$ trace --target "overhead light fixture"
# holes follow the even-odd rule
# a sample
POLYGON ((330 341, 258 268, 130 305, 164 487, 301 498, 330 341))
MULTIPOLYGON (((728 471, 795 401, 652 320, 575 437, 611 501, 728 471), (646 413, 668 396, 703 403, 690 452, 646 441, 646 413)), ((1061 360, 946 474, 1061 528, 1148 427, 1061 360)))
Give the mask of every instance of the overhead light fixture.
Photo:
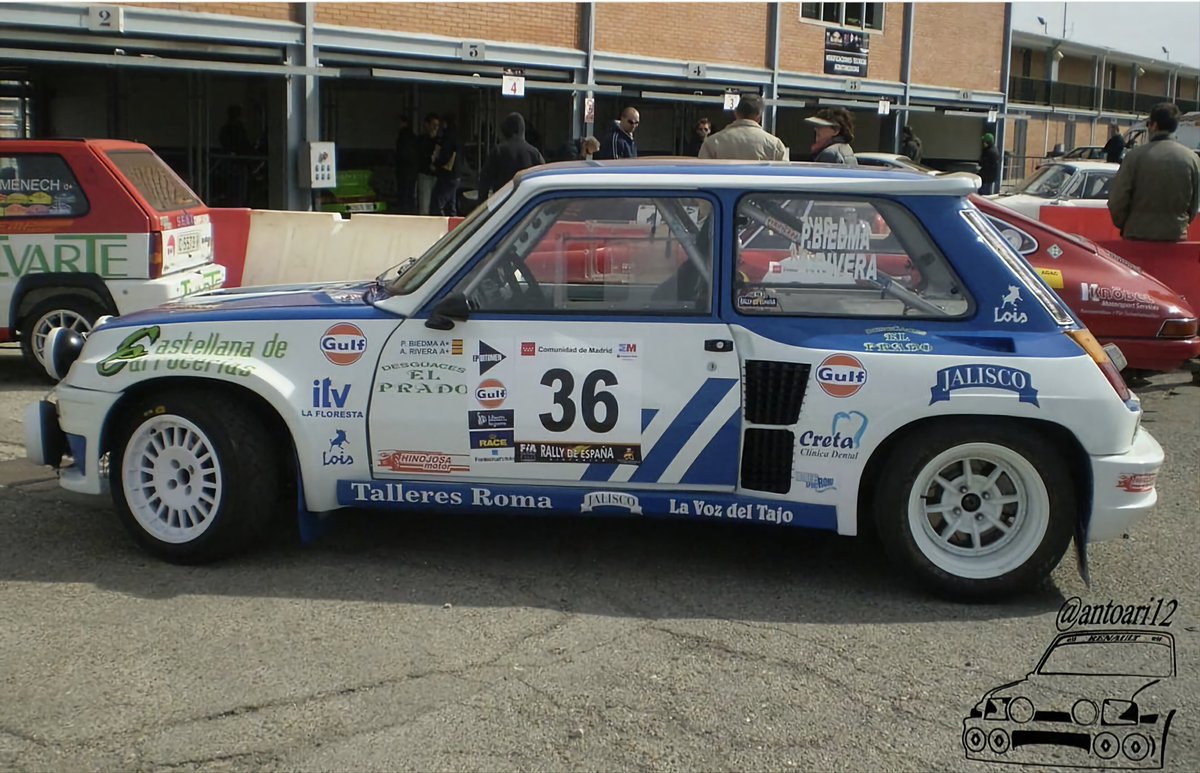
POLYGON ((1140 66, 1136 67, 1136 72, 1138 76, 1139 77, 1143 76, 1147 73, 1146 72, 1144 68, 1140 66))
POLYGON ((1061 61, 1065 56, 1064 52, 1060 49, 1056 49, 1054 52, 1054 57, 1056 61, 1061 61))

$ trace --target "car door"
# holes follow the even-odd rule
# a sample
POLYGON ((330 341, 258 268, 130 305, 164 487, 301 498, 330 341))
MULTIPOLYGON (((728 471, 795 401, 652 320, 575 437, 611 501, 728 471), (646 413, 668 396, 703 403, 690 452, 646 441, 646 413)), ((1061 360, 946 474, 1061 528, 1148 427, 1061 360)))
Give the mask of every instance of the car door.
POLYGON ((719 202, 695 191, 640 194, 549 195, 532 203, 481 250, 441 297, 465 299, 470 318, 449 325, 435 316, 429 328, 421 318, 405 322, 383 351, 375 382, 370 420, 373 472, 377 478, 435 477, 517 483, 595 486, 599 483, 647 489, 685 487, 709 491, 732 491, 738 472, 740 371, 730 332, 715 313, 713 281, 719 217, 719 202))

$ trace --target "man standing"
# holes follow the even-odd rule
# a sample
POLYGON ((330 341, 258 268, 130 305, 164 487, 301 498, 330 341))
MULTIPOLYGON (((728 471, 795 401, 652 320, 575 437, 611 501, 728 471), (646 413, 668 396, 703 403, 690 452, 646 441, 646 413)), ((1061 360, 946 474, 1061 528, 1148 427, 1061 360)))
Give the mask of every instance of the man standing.
POLYGON ((1191 222, 1200 210, 1200 160, 1196 153, 1177 141, 1173 135, 1178 126, 1179 111, 1175 103, 1163 102, 1152 109, 1147 120, 1148 141, 1128 152, 1112 182, 1108 205, 1112 220, 1124 239, 1171 242, 1184 240, 1191 222))
POLYGON ((457 216, 457 202, 458 190, 461 179, 462 160, 460 156, 460 149, 452 128, 448 121, 441 121, 441 135, 437 140, 433 161, 435 180, 430 208, 432 215, 457 216))
POLYGON ((922 158, 923 153, 922 142, 920 138, 915 135, 911 126, 905 125, 902 129, 902 137, 900 149, 900 153, 916 163, 920 163, 922 158))
POLYGON ((700 118, 694 125, 693 132, 691 136, 685 144, 683 156, 698 157, 701 149, 705 141, 711 133, 711 124, 709 118, 700 118))
POLYGON ((640 115, 638 110, 632 107, 626 107, 622 112, 619 121, 614 121, 608 133, 601 142, 601 148, 593 157, 602 160, 637 157, 637 149, 634 134, 640 123, 640 115))
POLYGON ((1108 163, 1121 163, 1126 149, 1125 143, 1117 124, 1110 126, 1110 136, 1107 142, 1103 148, 1108 163))
POLYGON ((526 141, 524 118, 519 112, 512 112, 501 123, 501 131, 504 141, 497 145, 490 153, 481 175, 479 189, 479 201, 483 201, 494 191, 506 184, 521 170, 545 163, 543 156, 533 145, 526 141))
POLYGON ((430 215, 432 198, 437 178, 434 162, 437 151, 441 129, 441 122, 438 114, 430 113, 425 117, 424 124, 425 133, 421 136, 417 144, 417 194, 418 212, 422 215, 430 215))
POLYGON ((782 141, 762 128, 761 123, 764 104, 762 97, 756 94, 746 94, 741 96, 735 111, 735 120, 719 132, 708 137, 700 149, 699 157, 710 159, 765 160, 789 161, 789 151, 782 141))
POLYGON ((395 171, 398 209, 401 214, 413 215, 418 213, 416 202, 416 183, 419 166, 417 138, 412 132, 407 116, 401 115, 399 119, 399 127, 395 147, 395 171))
POLYGON ((993 133, 985 133, 982 137, 982 151, 979 159, 980 175, 983 184, 980 193, 985 195, 996 193, 998 189, 996 185, 1000 175, 1001 158, 998 150, 995 145, 995 139, 993 133))

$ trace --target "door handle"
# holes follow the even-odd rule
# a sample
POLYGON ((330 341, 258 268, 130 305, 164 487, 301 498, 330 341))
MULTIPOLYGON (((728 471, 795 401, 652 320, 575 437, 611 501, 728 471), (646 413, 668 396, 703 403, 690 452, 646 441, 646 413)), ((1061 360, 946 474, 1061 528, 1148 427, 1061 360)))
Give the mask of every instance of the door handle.
POLYGON ((704 343, 704 347, 705 351, 716 352, 729 352, 733 350, 733 341, 726 339, 707 339, 704 343))

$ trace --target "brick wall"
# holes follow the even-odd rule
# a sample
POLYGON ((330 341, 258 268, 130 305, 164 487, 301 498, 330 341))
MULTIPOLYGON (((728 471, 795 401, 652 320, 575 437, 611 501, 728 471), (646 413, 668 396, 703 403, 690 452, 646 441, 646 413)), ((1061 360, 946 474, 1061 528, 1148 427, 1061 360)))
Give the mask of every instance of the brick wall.
POLYGON ((579 6, 574 3, 469 3, 447 2, 419 3, 340 3, 325 2, 316 4, 316 23, 431 34, 455 38, 490 40, 569 48, 579 48, 579 6))
MULTIPOLYGON (((780 68, 786 71, 808 72, 820 74, 824 72, 824 37, 826 27, 800 18, 800 3, 782 3, 781 8, 780 45, 780 68)), ((904 36, 903 13, 903 3, 886 3, 885 8, 883 33, 870 33, 867 78, 898 81, 900 77, 900 62, 904 36)))
POLYGON ((701 62, 717 62, 765 68, 767 52, 768 4, 761 3, 596 3, 596 49, 603 52, 641 55, 701 62))
POLYGON ((1167 77, 1165 73, 1159 72, 1148 72, 1138 78, 1137 94, 1141 94, 1166 97, 1166 87, 1167 77))
MULTIPOLYGON (((1002 59, 1004 55, 1004 3, 918 3, 915 9, 914 52, 912 67, 912 82, 917 84, 947 86, 967 89, 999 91, 1002 59)), ((888 12, 893 13, 893 5, 889 3, 888 12)))
POLYGON ((1094 68, 1091 60, 1068 56, 1061 61, 1059 65, 1058 81, 1065 83, 1091 86, 1093 82, 1094 68))
POLYGON ((182 12, 220 14, 250 17, 270 20, 291 21, 300 21, 302 17, 294 16, 294 3, 264 3, 242 2, 216 3, 192 2, 173 3, 161 2, 149 2, 147 3, 121 3, 130 7, 153 8, 182 12))

